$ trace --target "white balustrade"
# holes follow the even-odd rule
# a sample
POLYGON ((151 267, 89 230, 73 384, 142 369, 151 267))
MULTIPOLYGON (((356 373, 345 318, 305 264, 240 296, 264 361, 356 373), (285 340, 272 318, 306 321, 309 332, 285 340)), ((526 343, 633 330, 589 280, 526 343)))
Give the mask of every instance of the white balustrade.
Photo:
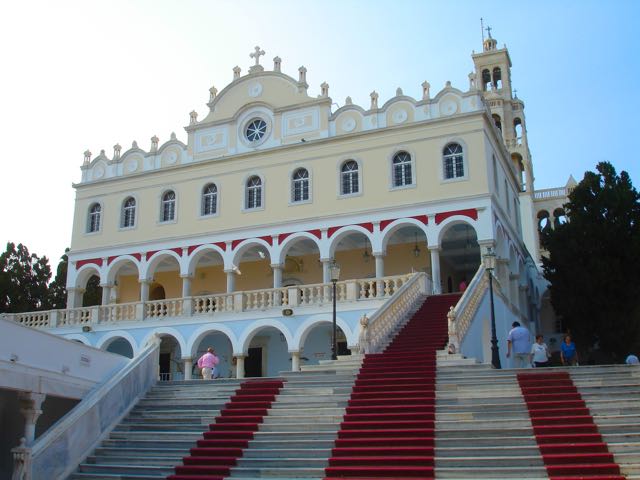
POLYGON ((134 303, 112 304, 101 307, 100 322, 103 323, 111 323, 125 321, 136 321, 136 310, 137 302, 132 302, 134 303))
MULTIPOLYGON (((216 294, 142 302, 136 302, 59 310, 13 314, 2 314, 3 318, 34 328, 48 328, 78 326, 102 323, 112 323, 138 321, 147 318, 165 318, 170 317, 211 314, 215 312, 236 312, 264 310, 292 306, 313 306, 326 305, 332 301, 333 283, 315 284, 216 294)), ((379 278, 343 280, 336 283, 336 298, 338 303, 382 299, 389 298, 401 290, 405 284, 418 274, 406 274, 379 278)))
POLYGON ((408 319, 408 314, 414 307, 419 298, 426 293, 425 288, 426 283, 424 278, 427 274, 422 273, 412 274, 395 277, 386 277, 377 281, 385 281, 385 291, 387 287, 393 298, 373 314, 369 320, 366 334, 361 337, 367 345, 360 345, 361 352, 374 353, 380 351, 400 322, 408 319))
POLYGON ((145 302, 145 318, 157 318, 172 317, 180 315, 182 312, 182 307, 183 303, 181 298, 174 299, 169 299, 145 302))

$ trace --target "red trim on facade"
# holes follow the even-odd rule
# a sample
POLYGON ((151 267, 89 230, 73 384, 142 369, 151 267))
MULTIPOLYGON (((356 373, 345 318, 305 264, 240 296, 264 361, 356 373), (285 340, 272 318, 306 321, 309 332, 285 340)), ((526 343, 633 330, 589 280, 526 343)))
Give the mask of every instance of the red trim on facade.
POLYGON ((150 251, 146 252, 145 257, 146 260, 149 260, 154 254, 158 252, 158 250, 154 251, 150 251))
POLYGON ((197 245, 193 245, 189 247, 188 248, 188 255, 191 255, 192 252, 203 244, 199 244, 197 245))
POLYGON ((217 242, 213 244, 216 245, 220 247, 223 251, 226 251, 227 244, 224 242, 217 242))
POLYGON ((435 215, 435 220, 437 225, 438 225, 445 220, 450 217, 455 216, 466 216, 473 219, 473 220, 477 220, 478 214, 476 209, 464 209, 466 210, 448 211, 450 212, 439 213, 435 215))
POLYGON ((410 217, 422 222, 423 223, 426 225, 428 225, 428 216, 426 215, 420 215, 416 216, 410 217))
POLYGON ((76 269, 78 269, 87 264, 95 264, 100 267, 102 267, 104 261, 100 258, 94 258, 92 259, 88 259, 76 261, 76 269))
POLYGON ((396 220, 397 219, 387 219, 389 220, 384 220, 380 222, 380 231, 384 231, 385 228, 390 224, 396 220))
POLYGON ((316 236, 319 239, 321 239, 322 236, 321 231, 320 229, 313 229, 315 230, 310 230, 306 232, 316 236))
MULTIPOLYGON (((399 219, 388 219, 380 222, 380 231, 384 231, 386 227, 390 224, 394 222, 399 219)), ((407 217, 410 218, 415 219, 425 224, 426 226, 428 223, 428 216, 426 215, 419 215, 415 216, 407 217)))
POLYGON ((246 239, 237 239, 239 240, 233 240, 231 243, 231 247, 233 251, 236 247, 238 245, 243 241, 246 239))
POLYGON ((179 247, 174 248, 170 249, 171 250, 178 254, 181 258, 182 256, 183 249, 179 247))
POLYGON ((283 233, 278 235, 278 244, 281 244, 283 240, 284 240, 289 236, 293 234, 293 232, 288 232, 290 233, 283 233))
POLYGON ((259 238, 265 241, 271 246, 273 246, 273 237, 271 236, 264 236, 259 238))
POLYGON ((355 225, 364 228, 370 232, 373 233, 373 223, 371 222, 364 222, 366 223, 354 224, 340 226, 332 227, 331 226, 328 230, 328 236, 329 238, 338 230, 344 227, 349 226, 353 226, 355 225))
POLYGON ((132 256, 138 260, 139 261, 141 261, 142 255, 141 253, 134 253, 130 255, 132 256))

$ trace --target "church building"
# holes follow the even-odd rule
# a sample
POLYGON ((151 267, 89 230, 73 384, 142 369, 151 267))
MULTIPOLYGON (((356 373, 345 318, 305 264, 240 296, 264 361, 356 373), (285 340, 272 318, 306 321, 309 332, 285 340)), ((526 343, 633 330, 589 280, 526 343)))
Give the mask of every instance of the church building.
POLYGON ((303 65, 291 77, 277 55, 268 66, 264 50, 255 46, 247 71, 235 66, 228 86, 209 88, 206 116, 192 110, 183 134, 173 134, 164 142, 154 135, 147 150, 135 142, 127 149, 115 144, 112 154, 86 152, 77 190, 67 284, 68 304, 65 310, 9 315, 11 320, 131 358, 154 336, 161 336, 159 370, 161 380, 190 379, 199 373, 193 363, 210 346, 220 355, 219 376, 272 376, 331 358, 332 354, 374 350, 394 329, 387 319, 401 305, 415 303, 420 295, 463 292, 450 313, 450 344, 464 354, 489 363, 489 316, 484 258, 493 259, 497 333, 502 346, 512 321, 517 320, 535 332, 550 328, 540 314, 545 285, 539 269, 538 215, 536 194, 523 103, 512 90, 510 54, 489 35, 481 52, 472 54, 473 68, 466 85, 434 88, 425 80, 416 99, 398 88, 394 97, 382 100, 374 90, 367 105, 355 105, 349 97, 336 109, 327 83, 310 88, 303 65), (332 352, 333 291, 336 300, 337 352, 332 352), (89 292, 101 292, 97 302, 90 299, 89 292))

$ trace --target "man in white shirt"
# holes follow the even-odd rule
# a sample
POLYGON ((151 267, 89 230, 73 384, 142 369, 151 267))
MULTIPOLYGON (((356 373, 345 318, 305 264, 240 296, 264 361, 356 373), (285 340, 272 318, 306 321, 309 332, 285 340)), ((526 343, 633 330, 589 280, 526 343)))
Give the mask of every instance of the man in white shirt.
POLYGON ((512 323, 512 328, 509 333, 507 339, 507 359, 511 356, 513 350, 514 364, 514 368, 531 368, 531 363, 530 359, 531 351, 531 343, 530 332, 526 328, 521 326, 518 321, 512 323))

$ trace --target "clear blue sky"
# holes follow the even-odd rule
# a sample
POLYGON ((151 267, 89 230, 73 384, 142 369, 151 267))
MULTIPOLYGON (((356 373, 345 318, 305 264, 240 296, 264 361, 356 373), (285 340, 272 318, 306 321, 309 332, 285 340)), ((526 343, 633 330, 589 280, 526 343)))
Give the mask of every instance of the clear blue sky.
POLYGON ((307 66, 311 95, 319 93, 319 84, 327 80, 333 100, 343 106, 346 95, 366 108, 372 89, 380 93, 380 105, 395 94, 396 87, 419 99, 422 81, 429 80, 434 96, 449 80, 460 89, 468 89, 467 75, 473 68, 470 52, 482 50, 479 18, 483 16, 500 45, 507 44, 513 63, 512 82, 526 105, 527 131, 534 162, 536 189, 564 185, 571 173, 578 180, 599 161, 610 160, 618 170, 628 170, 637 188, 640 184, 640 161, 634 147, 637 113, 640 109, 640 33, 640 1, 435 2, 427 1, 163 1, 44 1, 12 2, 4 6, 0 37, 3 74, 0 78, 0 130, 3 142, 0 241, 22 242, 39 255, 47 254, 54 265, 70 241, 74 192, 70 183, 79 180, 83 151, 89 148, 96 156, 103 147, 109 156, 116 141, 128 148, 134 138, 146 150, 154 133, 164 142, 173 130, 185 141, 189 110, 196 109, 202 119, 211 84, 220 90, 232 79, 232 68, 237 64, 246 72, 254 45, 260 45, 267 53, 265 63, 269 69, 276 54, 283 58, 283 71, 296 77, 299 65, 307 66))

